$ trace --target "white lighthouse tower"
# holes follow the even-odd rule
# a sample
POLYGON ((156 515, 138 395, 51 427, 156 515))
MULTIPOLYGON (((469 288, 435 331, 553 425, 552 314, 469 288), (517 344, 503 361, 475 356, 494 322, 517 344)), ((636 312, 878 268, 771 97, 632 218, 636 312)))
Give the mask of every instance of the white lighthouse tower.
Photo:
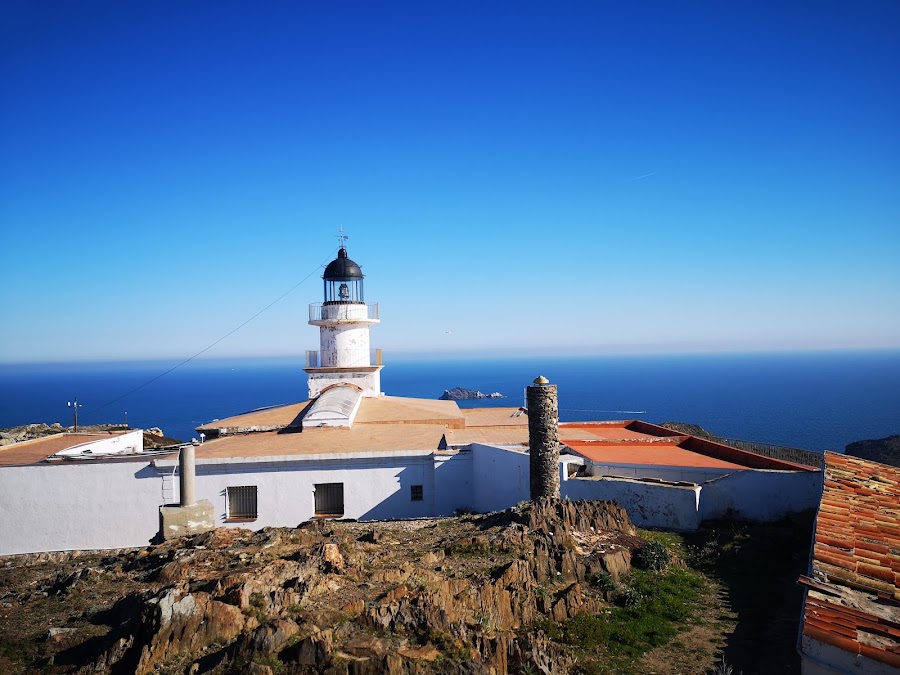
POLYGON ((309 325, 320 326, 320 351, 307 351, 307 366, 304 371, 308 374, 309 398, 313 399, 335 385, 351 385, 359 391, 364 398, 381 396, 380 386, 381 356, 377 349, 374 356, 370 347, 369 327, 379 323, 378 304, 365 304, 363 288, 364 277, 358 264, 348 257, 343 235, 337 258, 328 264, 323 274, 324 288, 324 302, 309 304, 309 325))

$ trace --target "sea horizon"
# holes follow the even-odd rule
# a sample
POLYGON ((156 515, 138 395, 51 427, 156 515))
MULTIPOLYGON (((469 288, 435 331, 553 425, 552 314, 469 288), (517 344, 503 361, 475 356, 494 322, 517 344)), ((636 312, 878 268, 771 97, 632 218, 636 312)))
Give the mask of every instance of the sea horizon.
MULTIPOLYGON (((463 407, 517 407, 523 405, 524 388, 539 374, 558 385, 561 421, 636 419, 657 423, 672 421, 695 424, 724 437, 823 451, 842 451, 849 442, 900 433, 900 350, 797 351, 724 353, 483 358, 386 356, 381 388, 386 395, 436 399, 447 389, 461 387, 491 393, 498 390, 505 398, 461 401, 463 407)), ((66 405, 78 397, 80 424, 128 422, 131 427, 159 427, 171 437, 190 441, 198 425, 258 408, 306 401, 307 387, 303 355, 198 358, 191 360, 90 361, 0 365, 0 429, 35 423, 72 424, 72 410, 66 405)))
MULTIPOLYGON (((771 356, 835 355, 900 354, 900 347, 773 348, 704 350, 700 349, 632 351, 581 351, 574 347, 558 347, 549 349, 519 350, 511 356, 508 349, 499 348, 447 351, 413 351, 405 350, 397 351, 383 350, 386 361, 417 361, 498 360, 530 360, 538 358, 557 358, 561 359, 596 358, 712 357, 771 356)), ((185 356, 137 356, 105 358, 88 357, 84 358, 8 361, 0 360, 0 368, 65 366, 161 365, 178 367, 197 362, 238 361, 280 361, 297 359, 305 362, 306 350, 276 354, 233 354, 185 356)))

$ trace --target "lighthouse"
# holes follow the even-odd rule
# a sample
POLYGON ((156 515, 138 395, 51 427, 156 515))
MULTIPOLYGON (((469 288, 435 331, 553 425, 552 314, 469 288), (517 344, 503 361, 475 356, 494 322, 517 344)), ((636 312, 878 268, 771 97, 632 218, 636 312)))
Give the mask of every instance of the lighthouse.
POLYGON ((350 385, 359 391, 364 398, 381 396, 380 386, 381 356, 380 350, 370 350, 369 327, 379 323, 378 305, 365 303, 363 284, 364 276, 359 265, 349 258, 342 236, 337 258, 328 264, 323 275, 324 302, 309 305, 309 324, 320 327, 320 351, 307 351, 306 368, 310 399, 316 399, 326 390, 338 385, 350 385))

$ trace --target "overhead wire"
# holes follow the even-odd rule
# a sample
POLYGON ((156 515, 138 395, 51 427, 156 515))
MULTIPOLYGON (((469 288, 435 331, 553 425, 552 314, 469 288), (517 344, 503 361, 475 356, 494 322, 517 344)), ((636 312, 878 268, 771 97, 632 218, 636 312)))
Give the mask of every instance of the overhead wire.
POLYGON ((88 408, 81 414, 98 412, 109 406, 122 400, 167 375, 197 358, 211 349, 247 325, 280 301, 309 279, 327 264, 339 247, 331 251, 325 260, 302 279, 274 300, 239 325, 225 334, 203 349, 193 355, 127 392, 95 408, 88 408))

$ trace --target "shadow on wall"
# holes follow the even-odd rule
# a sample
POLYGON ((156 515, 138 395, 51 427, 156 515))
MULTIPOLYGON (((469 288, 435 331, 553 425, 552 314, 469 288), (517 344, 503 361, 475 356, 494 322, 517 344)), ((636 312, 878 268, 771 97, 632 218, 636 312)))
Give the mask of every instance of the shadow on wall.
MULTIPOLYGON (((429 517, 433 515, 435 498, 434 481, 434 472, 427 467, 422 465, 403 467, 396 475, 396 489, 374 506, 358 517, 359 520, 379 520, 429 517)), ((347 495, 354 487, 348 484, 345 488, 347 495)))

